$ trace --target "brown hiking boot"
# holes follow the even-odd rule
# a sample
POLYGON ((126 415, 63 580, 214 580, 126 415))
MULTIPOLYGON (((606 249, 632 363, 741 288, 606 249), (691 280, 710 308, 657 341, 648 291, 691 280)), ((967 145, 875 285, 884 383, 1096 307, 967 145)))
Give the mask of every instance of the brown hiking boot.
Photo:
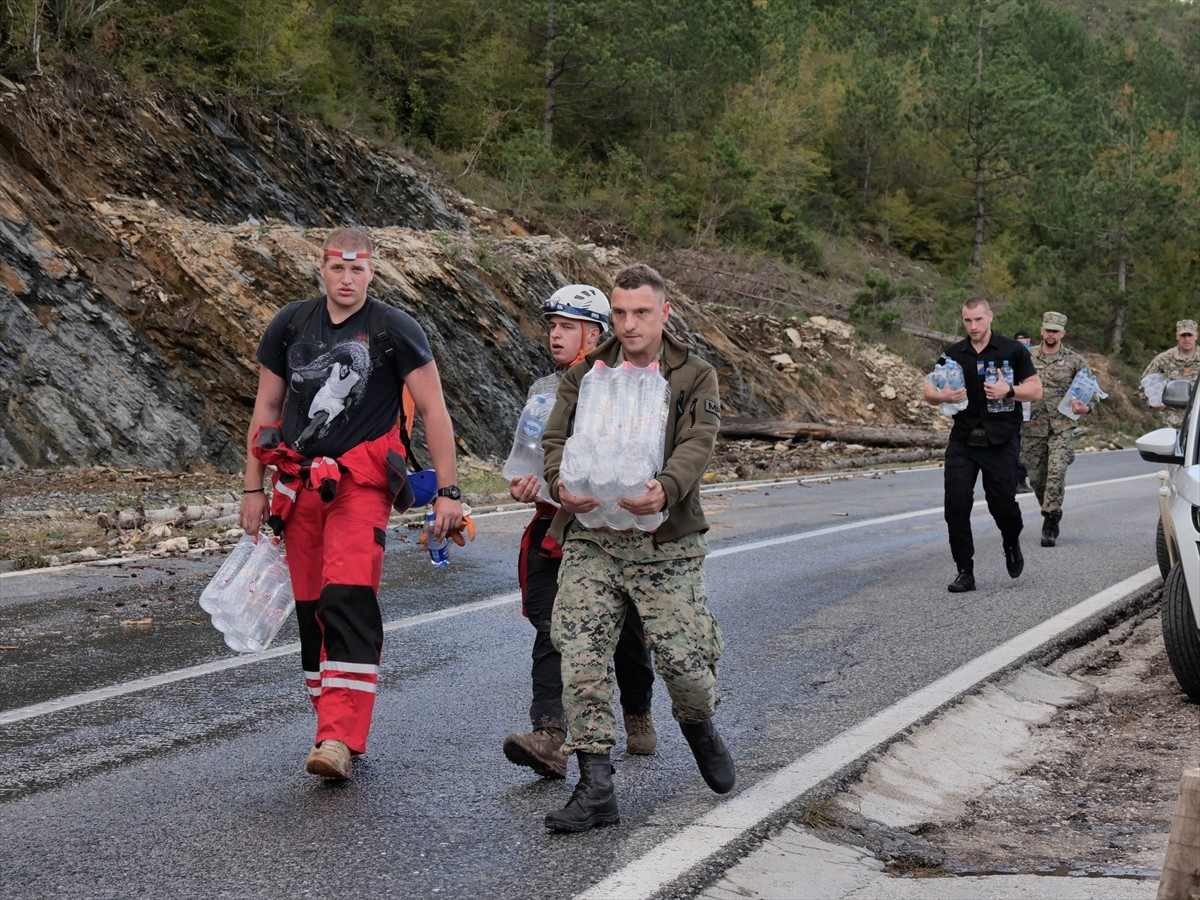
POLYGON ((653 723, 651 714, 648 710, 645 714, 636 714, 624 713, 624 724, 627 738, 626 749, 629 754, 640 755, 651 755, 655 752, 657 744, 657 736, 653 723))
POLYGON ((560 729, 551 728, 537 730, 531 733, 511 733, 504 738, 503 751, 508 759, 515 764, 529 767, 536 773, 544 777, 557 778, 566 778, 567 756, 560 750, 565 740, 565 732, 560 729))
POLYGON ((333 779, 346 780, 350 778, 352 761, 351 752, 344 742, 336 740, 325 740, 311 750, 306 760, 306 771, 311 774, 333 779))

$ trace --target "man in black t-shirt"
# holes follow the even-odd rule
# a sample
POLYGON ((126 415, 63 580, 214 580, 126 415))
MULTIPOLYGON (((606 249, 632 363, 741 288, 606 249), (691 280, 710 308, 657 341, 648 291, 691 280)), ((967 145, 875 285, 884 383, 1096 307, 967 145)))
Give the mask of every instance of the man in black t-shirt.
POLYGON ((937 388, 930 380, 923 383, 924 398, 929 404, 969 402, 966 408, 955 415, 944 461, 945 515, 957 576, 947 589, 953 593, 976 590, 973 565, 974 547, 970 521, 975 484, 981 471, 988 509, 1001 532, 1007 571, 1014 579, 1021 574, 1024 562, 1018 539, 1024 523, 1016 498, 1016 471, 1022 415, 1021 402, 1039 400, 1043 389, 1027 348, 1017 341, 993 334, 991 327, 993 314, 987 301, 978 297, 968 300, 961 311, 967 338, 945 348, 938 362, 954 359, 963 369, 965 387, 952 390, 948 387, 937 388), (986 376, 992 365, 998 373, 1006 360, 1012 366, 1013 384, 1002 377, 989 383, 986 376), (1007 399, 1013 408, 1003 411, 989 411, 989 402, 994 410, 1007 399))
POLYGON ((384 628, 377 598, 390 511, 403 487, 404 448, 397 426, 402 401, 401 378, 424 422, 427 443, 438 483, 434 533, 438 540, 463 526, 463 510, 456 482, 456 456, 453 429, 426 334, 412 317, 395 307, 386 309, 386 336, 372 334, 369 286, 375 271, 371 241, 360 229, 338 228, 326 240, 320 265, 325 302, 296 301, 278 312, 262 337, 257 356, 262 368, 249 432, 240 524, 253 535, 269 520, 282 525, 300 632, 303 675, 317 715, 316 739, 305 763, 308 773, 341 780, 350 777, 352 758, 365 752, 378 678, 384 628), (269 510, 264 490, 267 465, 276 467, 269 510), (391 343, 395 360, 372 350, 372 343, 391 343), (297 315, 306 303, 309 315, 297 315))

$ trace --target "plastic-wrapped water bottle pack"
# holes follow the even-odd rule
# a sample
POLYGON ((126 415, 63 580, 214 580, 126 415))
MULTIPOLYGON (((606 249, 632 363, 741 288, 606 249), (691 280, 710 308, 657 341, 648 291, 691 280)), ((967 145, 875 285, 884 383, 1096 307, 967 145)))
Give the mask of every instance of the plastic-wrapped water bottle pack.
POLYGON ((212 616, 213 625, 224 634, 226 645, 238 652, 259 652, 269 645, 294 607, 294 597, 286 562, 277 537, 263 535, 245 535, 236 545, 200 596, 200 606, 212 616))
POLYGON ((595 497, 601 504, 596 510, 576 517, 580 524, 590 528, 608 527, 617 530, 637 529, 652 533, 666 519, 666 511, 638 517, 616 505, 620 500, 642 496, 662 465, 671 389, 655 363, 641 369, 627 362, 616 368, 597 362, 581 381, 573 432, 566 443, 559 475, 563 484, 572 494, 595 497))

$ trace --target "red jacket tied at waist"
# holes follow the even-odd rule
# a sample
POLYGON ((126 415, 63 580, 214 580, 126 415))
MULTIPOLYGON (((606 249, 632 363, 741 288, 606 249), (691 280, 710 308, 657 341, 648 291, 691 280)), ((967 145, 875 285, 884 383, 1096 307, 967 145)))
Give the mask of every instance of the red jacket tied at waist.
POLYGON ((276 468, 271 508, 272 517, 279 516, 281 523, 286 521, 299 489, 305 488, 321 491, 322 499, 329 501, 335 496, 337 484, 342 474, 347 472, 358 485, 380 488, 389 491, 395 507, 401 511, 412 505, 411 487, 408 483, 404 449, 398 431, 394 429, 381 437, 358 444, 335 460, 328 457, 309 459, 283 442, 281 422, 259 426, 252 443, 252 452, 261 463, 276 468))

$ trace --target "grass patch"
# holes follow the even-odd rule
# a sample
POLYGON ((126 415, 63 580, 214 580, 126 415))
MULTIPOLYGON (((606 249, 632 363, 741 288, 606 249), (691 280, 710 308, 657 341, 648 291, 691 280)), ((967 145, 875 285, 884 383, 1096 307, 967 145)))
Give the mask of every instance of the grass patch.
POLYGON ((814 829, 826 829, 837 827, 841 824, 836 813, 836 804, 832 798, 824 798, 805 807, 800 816, 800 822, 804 827, 814 829))

